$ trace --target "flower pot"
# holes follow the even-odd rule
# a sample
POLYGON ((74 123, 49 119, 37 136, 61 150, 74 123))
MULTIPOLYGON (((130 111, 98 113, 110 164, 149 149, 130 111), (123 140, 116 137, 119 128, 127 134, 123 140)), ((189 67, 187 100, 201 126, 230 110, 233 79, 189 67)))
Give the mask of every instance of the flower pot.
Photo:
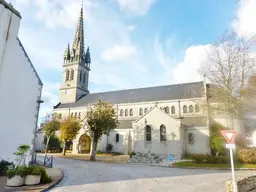
POLYGON ((16 187, 24 185, 24 177, 22 177, 19 175, 15 175, 15 176, 9 179, 8 177, 7 182, 7 184, 6 185, 10 187, 16 187))
POLYGON ((41 179, 41 175, 27 175, 25 178, 25 185, 35 185, 39 184, 41 179))

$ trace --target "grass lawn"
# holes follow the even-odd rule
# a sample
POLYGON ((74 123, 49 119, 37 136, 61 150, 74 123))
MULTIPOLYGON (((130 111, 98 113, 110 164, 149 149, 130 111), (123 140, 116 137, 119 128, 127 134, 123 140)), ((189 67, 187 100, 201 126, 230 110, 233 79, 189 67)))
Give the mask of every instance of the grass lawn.
MULTIPOLYGON (((203 164, 196 163, 189 161, 185 161, 183 162, 178 162, 174 163, 174 167, 187 168, 185 167, 201 168, 231 168, 231 165, 229 164, 205 164, 201 163, 203 164)), ((235 166, 235 168, 256 168, 256 164, 242 164, 236 163, 235 166)))

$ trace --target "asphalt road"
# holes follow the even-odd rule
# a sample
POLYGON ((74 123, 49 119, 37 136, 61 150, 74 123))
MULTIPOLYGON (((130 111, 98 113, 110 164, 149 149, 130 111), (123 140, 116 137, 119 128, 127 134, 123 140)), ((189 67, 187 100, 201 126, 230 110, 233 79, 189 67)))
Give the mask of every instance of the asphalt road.
MULTIPOLYGON (((225 189, 225 181, 230 180, 232 174, 228 171, 201 170, 189 169, 167 168, 137 165, 121 164, 108 164, 97 162, 92 162, 60 158, 54 157, 54 166, 64 169, 65 176, 57 186, 50 190, 53 192, 128 192, 223 192, 225 189)), ((236 176, 252 174, 252 171, 237 171, 236 176)))

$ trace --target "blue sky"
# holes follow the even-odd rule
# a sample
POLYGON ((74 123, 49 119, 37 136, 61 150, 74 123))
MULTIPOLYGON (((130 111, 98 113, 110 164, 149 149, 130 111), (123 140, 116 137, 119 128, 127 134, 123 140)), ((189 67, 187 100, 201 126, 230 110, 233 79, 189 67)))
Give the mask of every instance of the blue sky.
MULTIPOLYGON (((197 71, 198 67, 205 61, 206 57, 205 49, 209 46, 226 30, 233 29, 243 36, 249 36, 256 32, 256 5, 255 0, 171 0, 84 0, 85 38, 85 44, 90 47, 92 60, 89 84, 89 91, 95 92, 129 88, 195 81, 202 80, 197 71)), ((19 36, 27 51, 44 84, 43 97, 44 102, 40 114, 40 120, 48 112, 52 111, 52 106, 58 103, 58 90, 61 83, 63 54, 68 42, 72 44, 81 5, 81 0, 10 0, 21 13, 22 17, 19 36)))

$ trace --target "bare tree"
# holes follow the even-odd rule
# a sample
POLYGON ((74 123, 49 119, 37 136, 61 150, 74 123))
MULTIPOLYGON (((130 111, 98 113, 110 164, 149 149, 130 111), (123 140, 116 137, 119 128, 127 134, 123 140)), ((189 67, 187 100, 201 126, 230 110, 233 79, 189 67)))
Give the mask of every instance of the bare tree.
POLYGON ((256 59, 252 56, 251 49, 255 42, 255 38, 246 39, 242 37, 239 37, 236 33, 232 32, 228 32, 218 38, 216 42, 207 50, 208 56, 206 63, 199 68, 199 73, 211 82, 208 91, 207 90, 211 111, 216 110, 222 114, 225 115, 228 121, 231 120, 229 123, 230 128, 233 128, 233 118, 238 115, 243 115, 238 113, 239 109, 242 107, 243 103, 245 97, 249 97, 248 91, 247 91, 250 78, 255 74, 256 59), (215 102, 215 106, 211 104, 215 102))

